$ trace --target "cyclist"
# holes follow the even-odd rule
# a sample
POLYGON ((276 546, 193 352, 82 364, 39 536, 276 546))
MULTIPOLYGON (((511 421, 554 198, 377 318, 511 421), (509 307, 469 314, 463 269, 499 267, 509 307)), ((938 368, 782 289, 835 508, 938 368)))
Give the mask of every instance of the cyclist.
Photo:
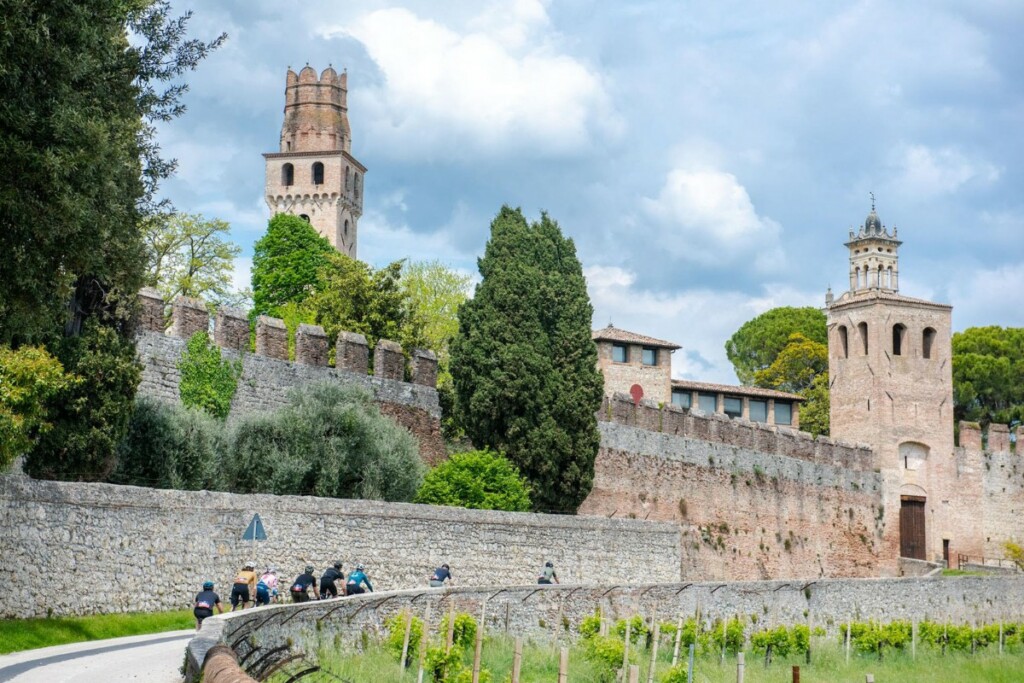
POLYGON ((326 569, 320 578, 320 584, 319 588, 321 599, 328 599, 328 594, 334 598, 338 597, 338 588, 335 582, 339 579, 344 580, 344 575, 341 570, 342 566, 342 561, 336 561, 333 566, 326 569))
POLYGON ((542 572, 538 578, 538 584, 558 584, 559 582, 557 575, 553 567, 553 563, 551 561, 547 561, 542 572))
POLYGON ((196 630, 200 629, 203 620, 208 617, 213 615, 214 607, 219 613, 223 613, 223 609, 220 598, 214 591, 214 583, 210 581, 203 582, 203 590, 197 594, 194 603, 194 615, 196 619, 196 630))
POLYGON ((366 589, 373 593, 372 585, 365 573, 365 567, 361 564, 357 564, 355 570, 348 575, 345 588, 346 595, 357 595, 365 592, 361 585, 365 583, 366 589))
POLYGON ((292 597, 293 602, 301 603, 309 601, 308 589, 312 587, 316 599, 320 599, 320 595, 317 589, 316 580, 313 575, 314 570, 313 566, 307 565, 304 569, 303 573, 298 576, 290 588, 290 592, 292 597))
POLYGON ((446 562, 436 569, 430 578, 429 583, 430 587, 443 587, 446 580, 449 581, 450 586, 454 582, 451 574, 449 565, 446 562))
POLYGON ((246 603, 250 602, 251 598, 255 594, 257 579, 254 562, 247 562, 236 576, 232 588, 230 600, 233 612, 241 603, 241 609, 245 609, 246 603))
POLYGON ((259 605, 269 605, 272 599, 276 598, 277 592, 278 578, 275 571, 272 567, 267 567, 263 575, 261 575, 256 587, 256 603, 259 605))

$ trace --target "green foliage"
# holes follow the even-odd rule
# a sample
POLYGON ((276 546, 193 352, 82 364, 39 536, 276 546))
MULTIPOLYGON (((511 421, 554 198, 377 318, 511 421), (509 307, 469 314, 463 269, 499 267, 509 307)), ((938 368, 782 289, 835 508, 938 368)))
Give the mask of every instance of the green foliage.
POLYGON ((69 383, 51 395, 46 402, 47 415, 53 426, 41 436, 25 460, 25 472, 36 478, 81 481, 102 481, 108 477, 116 465, 116 447, 126 432, 134 406, 134 396, 141 374, 133 343, 119 336, 113 328, 89 322, 80 337, 67 338, 56 344, 56 356, 68 373, 81 377, 80 381, 69 383))
POLYGON ((242 369, 241 360, 232 361, 222 358, 220 348, 211 342, 207 333, 200 331, 192 335, 184 352, 178 362, 180 376, 179 392, 183 405, 205 411, 215 417, 223 419, 227 417, 242 369))
POLYGON ((223 425, 205 412, 159 401, 141 396, 137 401, 126 436, 118 446, 118 466, 109 479, 113 483, 172 489, 196 490, 220 488, 220 456, 224 447, 223 425))
POLYGON ((266 234, 255 244, 252 270, 253 314, 277 315, 278 307, 290 302, 299 303, 305 300, 317 284, 320 271, 328 264, 328 258, 337 253, 327 240, 319 235, 308 222, 298 217, 285 214, 277 214, 270 219, 266 234))
MULTIPOLYGON (((385 621, 385 626, 389 632, 386 644, 388 649, 396 660, 401 660, 407 620, 410 615, 404 611, 392 616, 385 621)), ((420 618, 412 616, 409 641, 404 666, 410 666, 418 651, 419 645, 424 633, 424 623, 420 618)))
POLYGON ((819 309, 811 307, 779 307, 763 313, 744 324, 725 344, 727 356, 734 366, 738 379, 745 385, 754 384, 756 373, 770 367, 779 355, 789 344, 791 335, 799 333, 809 340, 827 346, 826 317, 819 309))
POLYGON ((582 638, 587 639, 599 634, 601 625, 601 616, 596 614, 586 616, 582 619, 577 629, 582 638))
POLYGON ((661 683, 689 683, 688 665, 686 663, 682 663, 668 670, 660 679, 661 683))
MULTIPOLYGON (((725 625, 724 636, 721 621, 717 622, 711 629, 709 633, 710 639, 710 644, 714 647, 716 651, 721 651, 723 644, 727 653, 734 654, 742 650, 745 640, 745 630, 743 621, 738 618, 733 618, 726 621, 725 625)), ((803 634, 797 636, 799 639, 803 634)), ((806 651, 806 646, 802 651, 806 651)))
POLYGON ((798 624, 792 627, 780 626, 773 629, 767 629, 756 632, 751 635, 751 642, 754 652, 764 654, 770 645, 773 657, 786 657, 792 654, 797 655, 805 654, 808 650, 810 632, 808 627, 802 624, 798 624))
MULTIPOLYGON (((604 676, 603 680, 614 680, 614 672, 622 667, 625 654, 624 641, 622 637, 602 636, 597 635, 584 640, 584 655, 593 662, 599 665, 604 676)), ((631 649, 629 659, 631 663, 636 662, 636 649, 631 649)))
POLYGON ((192 609, 177 611, 148 613, 110 614, 76 617, 18 619, 0 619, 0 654, 65 644, 186 629, 194 626, 195 620, 192 609))
POLYGON ((128 2, 93 0, 43 4, 16 0, 4 4, 0 49, 0 87, 4 104, 0 111, 0 225, 0 342, 17 344, 48 339, 68 321, 68 332, 77 334, 84 319, 102 312, 126 321, 144 273, 145 259, 138 227, 140 216, 152 210, 151 201, 158 181, 173 170, 174 164, 160 158, 151 121, 169 121, 185 111, 179 99, 187 89, 179 77, 197 64, 223 37, 209 43, 184 39, 188 15, 176 20, 168 17, 168 2, 148 0, 128 2))
POLYGON ((381 414, 368 392, 356 387, 342 387, 332 384, 308 385, 293 392, 288 406, 272 414, 251 416, 239 421, 232 433, 224 460, 225 482, 229 490, 237 492, 266 493, 406 501, 411 500, 422 481, 424 467, 418 453, 418 444, 409 432, 381 414))
POLYGON ((754 385, 794 393, 809 389, 818 376, 828 372, 828 349, 826 344, 809 339, 798 331, 789 336, 786 344, 779 352, 769 366, 754 373, 754 385))
MULTIPOLYGON (((649 630, 643 619, 640 615, 635 615, 629 620, 630 628, 630 642, 635 644, 647 638, 649 630)), ((616 621, 613 627, 613 631, 620 640, 625 638, 627 622, 624 618, 616 621)))
MULTIPOLYGON (((912 626, 909 621, 895 621, 885 624, 872 621, 870 622, 855 622, 849 626, 851 643, 859 652, 867 654, 874 654, 881 658, 886 650, 892 648, 901 650, 911 644, 912 626)), ((840 637, 845 639, 848 626, 843 624, 840 629, 840 637)))
POLYGON ((603 380, 596 368, 596 350, 591 338, 592 308, 573 242, 563 236, 557 224, 544 213, 539 221, 529 225, 521 211, 503 207, 491 224, 491 235, 479 266, 482 279, 472 299, 466 301, 459 309, 459 332, 451 348, 457 411, 468 436, 477 447, 503 452, 517 467, 530 484, 533 503, 537 510, 574 512, 591 490, 599 438, 595 415, 602 398, 603 380))
POLYGON ((65 374, 61 363, 43 348, 26 346, 14 351, 6 346, 0 346, 0 473, 16 458, 29 450, 51 426, 47 419, 46 401, 50 397, 74 383, 76 378, 65 374))
MULTIPOLYGON (((455 618, 453 637, 453 642, 455 646, 467 649, 473 647, 476 635, 477 624, 473 616, 467 613, 456 613, 455 618)), ((448 630, 449 620, 449 615, 446 614, 439 627, 438 632, 442 637, 446 639, 448 630)))
POLYGON ((428 648, 425 654, 425 672, 428 680, 434 683, 453 683, 455 678, 462 669, 461 652, 457 649, 453 648, 450 652, 446 652, 444 646, 428 648))
POLYGON ((810 387, 799 392, 805 399, 799 410, 800 429, 809 432, 814 436, 830 434, 830 407, 829 376, 827 371, 816 376, 810 387))
POLYGON ((241 248, 227 239, 230 231, 230 225, 223 220, 207 219, 198 214, 162 213, 148 217, 141 224, 142 237, 146 248, 146 284, 159 290, 165 301, 173 301, 177 296, 200 297, 212 302, 224 302, 231 298, 232 275, 234 260, 241 252, 241 248))
POLYGON ((1021 545, 1009 540, 1003 542, 1003 548, 1006 558, 1014 562, 1019 569, 1024 569, 1024 549, 1021 545))
POLYGON ((526 511, 530 509, 530 500, 527 485, 514 466, 505 458, 499 454, 488 451, 474 451, 463 453, 457 453, 428 472, 414 500, 419 503, 491 510, 526 511))
POLYGON ((976 422, 986 425, 991 422, 1006 423, 1016 420, 1024 420, 1024 328, 1007 328, 990 326, 969 328, 952 336, 952 353, 955 419, 976 422))

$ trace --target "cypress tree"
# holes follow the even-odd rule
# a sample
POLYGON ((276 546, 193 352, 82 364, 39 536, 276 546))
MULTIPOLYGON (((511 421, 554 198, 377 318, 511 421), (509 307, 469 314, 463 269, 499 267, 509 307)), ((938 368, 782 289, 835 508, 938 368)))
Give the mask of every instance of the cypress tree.
POLYGON ((474 295, 459 308, 459 332, 451 347, 451 368, 459 413, 467 434, 476 446, 503 452, 529 482, 536 510, 574 513, 591 490, 599 437, 595 414, 601 403, 604 382, 596 367, 596 350, 591 338, 592 308, 575 246, 545 213, 539 221, 529 224, 520 210, 503 206, 491 225, 491 235, 478 266, 482 278, 474 295))

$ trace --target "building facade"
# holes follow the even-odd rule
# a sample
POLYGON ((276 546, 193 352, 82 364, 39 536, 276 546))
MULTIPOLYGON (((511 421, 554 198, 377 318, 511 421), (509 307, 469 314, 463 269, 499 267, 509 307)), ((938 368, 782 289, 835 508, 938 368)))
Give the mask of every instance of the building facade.
POLYGON ((265 200, 272 214, 285 213, 304 218, 340 252, 355 258, 357 254, 358 221, 362 213, 365 167, 351 155, 351 131, 347 114, 347 73, 338 74, 330 66, 319 75, 308 65, 297 74, 289 68, 286 77, 284 117, 278 152, 265 153, 265 200))
POLYGON ((668 403, 671 399, 671 354, 682 347, 675 343, 624 330, 610 324, 605 328, 591 333, 598 350, 598 367, 604 378, 605 395, 611 396, 618 392, 628 394, 636 401, 644 398, 660 403, 668 403))
POLYGON ((804 398, 798 395, 770 389, 748 386, 725 385, 687 380, 673 379, 671 383, 671 404, 677 407, 698 410, 706 414, 723 414, 731 418, 740 418, 753 422, 794 428, 799 429, 799 407, 804 398))

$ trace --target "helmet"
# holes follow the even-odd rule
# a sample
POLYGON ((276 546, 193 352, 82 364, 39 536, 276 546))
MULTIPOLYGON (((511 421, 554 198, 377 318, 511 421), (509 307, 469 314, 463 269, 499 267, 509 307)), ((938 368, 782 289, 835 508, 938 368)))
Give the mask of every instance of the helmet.
POLYGON ((340 561, 336 561, 333 566, 334 566, 335 569, 341 569, 343 565, 344 564, 340 561))
POLYGON ((356 565, 356 570, 359 571, 364 571, 365 569, 364 565, 360 563, 356 565))
POLYGON ((255 569, 257 563, 249 561, 251 562, 246 562, 243 568, 251 570, 255 569))
POLYGON ((441 565, 444 569, 449 570, 450 570, 450 566, 446 563, 445 563, 441 565))
POLYGON ((305 574, 306 573, 313 573, 314 571, 314 567, 310 565, 307 565, 304 569, 305 574))
POLYGON ((203 584, 203 589, 206 590, 212 590, 214 587, 214 582, 210 581, 205 581, 203 584))
POLYGON ((547 561, 545 564, 545 567, 553 567, 553 563, 551 561, 547 561))

